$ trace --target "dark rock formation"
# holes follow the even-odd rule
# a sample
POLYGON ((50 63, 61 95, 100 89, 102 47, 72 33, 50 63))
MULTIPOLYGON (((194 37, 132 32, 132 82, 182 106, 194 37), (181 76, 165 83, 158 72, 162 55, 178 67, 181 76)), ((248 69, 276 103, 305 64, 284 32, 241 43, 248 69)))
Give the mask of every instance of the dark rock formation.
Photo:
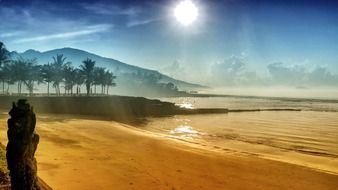
POLYGON ((8 138, 7 151, 6 155, 8 168, 10 172, 9 173, 11 180, 11 190, 41 190, 38 184, 37 171, 37 165, 36 160, 34 156, 37 146, 39 142, 39 136, 34 132, 35 128, 36 120, 35 114, 32 107, 28 104, 26 100, 20 99, 17 103, 13 103, 13 106, 9 113, 10 117, 8 120, 8 129, 7 134, 8 138))

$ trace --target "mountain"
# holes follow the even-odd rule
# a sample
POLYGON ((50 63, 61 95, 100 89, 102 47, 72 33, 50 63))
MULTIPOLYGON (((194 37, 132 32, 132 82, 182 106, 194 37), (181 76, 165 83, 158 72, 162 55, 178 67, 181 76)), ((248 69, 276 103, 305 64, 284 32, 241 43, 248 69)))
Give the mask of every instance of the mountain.
POLYGON ((117 77, 117 84, 123 84, 123 86, 117 86, 119 91, 125 92, 132 90, 128 86, 128 82, 131 80, 130 77, 140 73, 143 75, 154 75, 160 77, 160 83, 173 83, 177 86, 179 90, 195 90, 205 88, 204 86, 187 82, 180 80, 175 79, 157 71, 143 68, 125 63, 119 61, 114 59, 104 57, 88 52, 79 49, 69 48, 62 48, 43 52, 36 51, 31 49, 26 51, 22 53, 12 52, 12 58, 22 57, 26 59, 37 59, 38 64, 45 64, 53 61, 52 57, 58 54, 62 54, 67 57, 67 61, 71 61, 73 66, 77 67, 83 63, 81 62, 87 58, 89 58, 96 61, 96 66, 103 67, 107 68, 114 73, 117 77))

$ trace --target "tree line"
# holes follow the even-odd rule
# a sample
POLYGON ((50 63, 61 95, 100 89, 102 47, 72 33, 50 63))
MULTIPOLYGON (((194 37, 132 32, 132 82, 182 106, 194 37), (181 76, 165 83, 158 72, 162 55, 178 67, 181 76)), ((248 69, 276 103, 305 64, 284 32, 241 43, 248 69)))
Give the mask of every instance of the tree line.
POLYGON ((50 95, 50 87, 54 87, 56 95, 61 95, 61 85, 63 85, 64 90, 64 94, 77 95, 81 94, 81 85, 85 86, 87 95, 96 94, 108 94, 109 88, 116 85, 115 81, 116 76, 106 68, 95 66, 96 62, 93 60, 88 58, 82 61, 82 65, 78 68, 75 68, 72 64, 62 53, 52 57, 52 61, 42 65, 38 65, 36 59, 25 59, 21 57, 14 60, 11 57, 10 53, 2 42, 0 42, 0 79, 2 86, 2 90, 3 94, 9 94, 10 85, 17 85, 17 93, 22 95, 22 86, 25 86, 31 96, 35 89, 36 85, 45 84, 47 85, 47 94, 50 95), (97 92, 97 86, 100 86, 100 92, 97 92))

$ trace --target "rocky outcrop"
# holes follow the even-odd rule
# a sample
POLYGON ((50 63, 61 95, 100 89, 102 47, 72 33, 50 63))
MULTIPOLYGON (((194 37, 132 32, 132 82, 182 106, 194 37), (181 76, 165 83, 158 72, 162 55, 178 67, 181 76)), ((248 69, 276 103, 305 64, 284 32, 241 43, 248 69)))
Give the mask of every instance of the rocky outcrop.
POLYGON ((8 129, 7 134, 8 138, 7 151, 6 155, 9 174, 11 182, 11 190, 41 190, 40 186, 38 185, 37 170, 37 164, 36 160, 34 156, 37 146, 39 142, 39 136, 35 132, 36 117, 32 107, 28 104, 26 100, 21 99, 17 103, 13 103, 12 108, 9 113, 10 117, 8 120, 8 129))

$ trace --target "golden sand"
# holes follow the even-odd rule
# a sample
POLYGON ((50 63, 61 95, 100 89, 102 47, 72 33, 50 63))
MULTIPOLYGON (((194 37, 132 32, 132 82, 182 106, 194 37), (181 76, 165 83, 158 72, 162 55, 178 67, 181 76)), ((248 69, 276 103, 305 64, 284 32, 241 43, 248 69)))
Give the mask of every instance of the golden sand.
MULTIPOLYGON (((312 170, 308 168, 280 162, 258 158, 254 156, 236 155, 229 153, 219 153, 192 146, 176 140, 165 138, 159 135, 133 128, 115 122, 79 119, 65 119, 46 117, 38 119, 37 130, 41 138, 37 153, 38 167, 38 175, 54 189, 71 190, 79 189, 83 190, 102 189, 135 189, 160 190, 164 189, 173 190, 192 190, 203 189, 207 190, 242 189, 260 189, 264 190, 273 189, 281 189, 334 190, 338 188, 338 176, 312 170)), ((6 143, 6 117, 1 117, 1 142, 6 143)))

